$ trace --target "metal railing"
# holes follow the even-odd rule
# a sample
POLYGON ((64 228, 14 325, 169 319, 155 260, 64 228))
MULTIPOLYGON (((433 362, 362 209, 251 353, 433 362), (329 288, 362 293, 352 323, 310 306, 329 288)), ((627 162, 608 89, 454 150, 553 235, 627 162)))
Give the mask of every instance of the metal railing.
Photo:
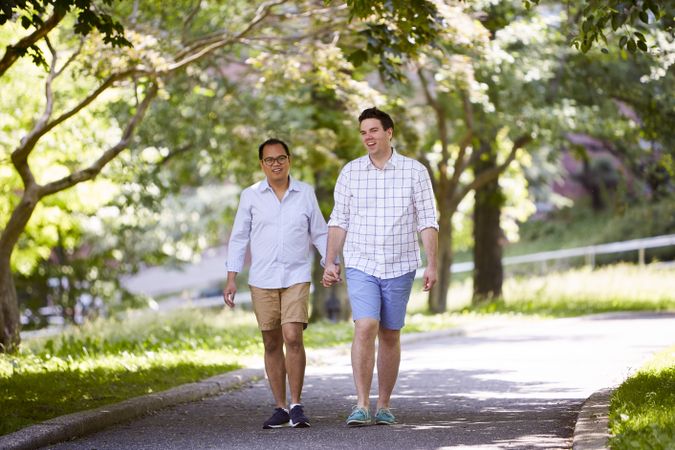
MULTIPOLYGON (((653 248, 667 247, 675 245, 675 234, 654 237, 580 247, 535 253, 523 255, 503 257, 502 262, 504 266, 520 264, 541 262, 543 263, 554 260, 559 260, 577 257, 585 257, 587 265, 594 266, 596 255, 603 254, 617 253, 631 251, 638 251, 638 261, 642 266, 645 262, 645 250, 653 248)), ((474 267, 474 262, 465 262, 453 263, 451 270, 452 273, 459 273, 472 271, 474 267)), ((421 276, 422 271, 418 271, 418 276, 421 276)))

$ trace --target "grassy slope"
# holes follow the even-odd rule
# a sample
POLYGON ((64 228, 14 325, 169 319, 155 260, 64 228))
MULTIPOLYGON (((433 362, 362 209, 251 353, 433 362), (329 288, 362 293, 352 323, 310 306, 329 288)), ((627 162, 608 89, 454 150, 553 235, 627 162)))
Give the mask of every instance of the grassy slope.
POLYGON ((647 364, 620 386, 615 392, 612 398, 610 408, 610 428, 612 436, 610 440, 610 447, 615 450, 642 449, 675 449, 675 345, 657 355, 647 364))

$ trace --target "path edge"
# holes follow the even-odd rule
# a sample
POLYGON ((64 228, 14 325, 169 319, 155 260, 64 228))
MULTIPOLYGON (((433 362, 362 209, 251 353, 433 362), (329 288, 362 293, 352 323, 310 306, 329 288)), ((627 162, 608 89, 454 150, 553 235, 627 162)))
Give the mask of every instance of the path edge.
POLYGON ((609 407, 612 395, 616 387, 608 387, 595 392, 589 397, 583 403, 575 425, 573 437, 573 450, 609 450, 608 441, 610 436, 609 427, 609 407))
POLYGON ((263 378, 264 370, 256 368, 244 368, 196 382, 185 384, 160 392, 131 398, 121 402, 57 417, 19 430, 0 437, 0 449, 13 450, 33 449, 69 440, 101 430, 117 423, 124 422, 169 406, 200 400, 206 397, 217 395, 263 378))

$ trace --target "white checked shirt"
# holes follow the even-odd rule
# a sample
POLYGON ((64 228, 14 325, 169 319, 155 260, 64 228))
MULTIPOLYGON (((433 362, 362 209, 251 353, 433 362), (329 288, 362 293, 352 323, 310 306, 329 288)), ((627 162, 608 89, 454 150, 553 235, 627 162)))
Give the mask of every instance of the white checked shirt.
POLYGON ((430 178, 426 168, 417 161, 394 152, 383 169, 376 168, 367 155, 347 163, 339 175, 334 192, 334 207, 328 225, 339 227, 347 231, 343 252, 346 267, 355 268, 375 277, 386 279, 397 277, 417 269, 421 264, 417 232, 430 227, 438 229, 435 202, 430 178))
POLYGON ((249 284, 259 288, 274 289, 285 288, 298 283, 311 281, 312 243, 324 259, 327 242, 327 226, 318 204, 313 188, 306 183, 290 178, 289 188, 280 202, 266 179, 251 186, 242 191, 228 247, 227 270, 238 273, 242 271, 247 247, 250 243, 251 257, 251 265, 249 273, 249 284))

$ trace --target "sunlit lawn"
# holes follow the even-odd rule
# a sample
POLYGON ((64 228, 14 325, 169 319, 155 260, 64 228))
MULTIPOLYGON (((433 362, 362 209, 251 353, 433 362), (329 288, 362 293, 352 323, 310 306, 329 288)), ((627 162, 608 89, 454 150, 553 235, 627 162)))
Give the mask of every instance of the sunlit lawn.
POLYGON ((670 449, 675 448, 675 345, 659 354, 621 385, 615 392, 612 398, 610 408, 610 428, 611 432, 610 447, 615 450, 642 449, 670 449))
MULTIPOLYGON (((448 297, 448 309, 455 312, 474 313, 498 313, 539 315, 547 317, 562 317, 614 311, 658 310, 675 310, 675 267, 655 264, 642 266, 626 264, 619 264, 593 269, 586 267, 549 274, 545 276, 528 277, 518 276, 507 278, 503 286, 503 299, 485 306, 471 306, 472 284, 469 278, 452 285, 448 297)), ((410 310, 421 311, 426 307, 426 297, 418 293, 411 298, 410 310)))
MULTIPOLYGON (((65 332, 54 338, 37 338, 26 341, 18 355, 0 355, 0 435, 49 418, 196 381, 240 367, 250 358, 261 358, 262 345, 252 312, 243 311, 187 309, 170 313, 130 313, 115 320, 103 320, 65 332)), ((583 269, 529 279, 509 279, 505 284, 505 299, 493 307, 469 308, 471 289, 470 282, 455 283, 450 291, 448 308, 452 311, 438 315, 425 314, 426 296, 417 287, 412 295, 405 333, 450 328, 468 320, 479 320, 485 314, 565 316, 605 311, 645 309, 675 309, 675 292, 671 280, 675 279, 675 268, 616 266, 592 271, 583 269)), ((324 322, 311 325, 304 336, 308 349, 334 346, 351 342, 352 326, 349 322, 334 324, 324 322)))

